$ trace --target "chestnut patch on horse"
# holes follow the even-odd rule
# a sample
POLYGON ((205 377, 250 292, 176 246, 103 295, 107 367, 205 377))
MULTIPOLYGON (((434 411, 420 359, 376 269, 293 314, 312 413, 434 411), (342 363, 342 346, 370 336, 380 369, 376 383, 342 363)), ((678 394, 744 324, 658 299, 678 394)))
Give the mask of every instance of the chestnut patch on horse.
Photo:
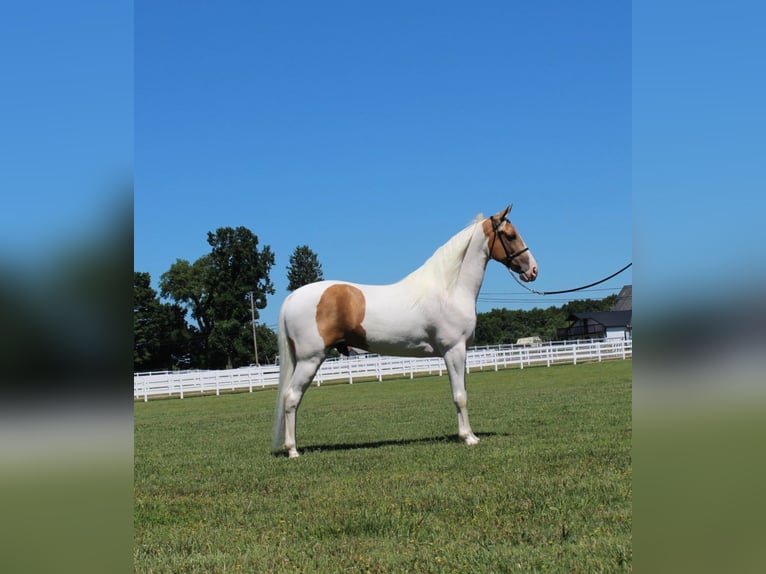
POLYGON ((501 219, 496 232, 493 227, 492 218, 498 218, 498 214, 483 221, 482 230, 487 238, 487 242, 490 249, 490 255, 492 259, 502 263, 510 253, 504 245, 502 241, 498 236, 499 233, 507 233, 507 227, 510 227, 510 223, 501 219))
POLYGON ((316 322, 325 347, 335 347, 342 353, 347 355, 349 345, 363 349, 367 349, 366 333, 362 325, 365 314, 365 298, 361 290, 351 285, 345 284, 337 284, 329 287, 324 291, 317 305, 316 322))
POLYGON ((491 218, 485 219, 482 224, 482 229, 487 239, 488 246, 490 247, 490 256, 495 260, 502 261, 504 255, 503 252, 503 246, 496 241, 493 240, 494 231, 491 218))

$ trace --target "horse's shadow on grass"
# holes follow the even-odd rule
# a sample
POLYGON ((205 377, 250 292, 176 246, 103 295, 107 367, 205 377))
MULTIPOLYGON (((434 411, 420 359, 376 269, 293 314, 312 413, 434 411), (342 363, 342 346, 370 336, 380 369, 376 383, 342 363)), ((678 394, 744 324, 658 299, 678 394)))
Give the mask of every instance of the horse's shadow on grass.
MULTIPOLYGON (((441 435, 443 436, 408 439, 400 439, 358 443, 324 444, 318 444, 303 446, 298 449, 301 454, 337 451, 349 451, 363 449, 372 449, 390 446, 400 446, 424 444, 449 443, 462 443, 462 440, 456 435, 441 435)), ((511 436, 507 433, 488 432, 482 433, 474 433, 480 438, 484 438, 498 436, 511 436)), ((280 455, 286 456, 286 453, 277 453, 280 455)))

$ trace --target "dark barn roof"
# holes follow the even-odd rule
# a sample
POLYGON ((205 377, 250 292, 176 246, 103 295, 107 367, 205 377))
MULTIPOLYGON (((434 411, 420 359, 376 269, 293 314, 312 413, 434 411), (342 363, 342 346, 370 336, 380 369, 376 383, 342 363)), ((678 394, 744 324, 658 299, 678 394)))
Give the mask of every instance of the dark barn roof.
POLYGON ((612 311, 627 311, 632 310, 632 285, 624 285, 618 295, 617 303, 613 306, 612 311))
POLYGON ((631 324, 632 316, 632 310, 626 310, 624 311, 609 311, 593 312, 573 313, 568 316, 567 320, 574 322, 586 321, 592 321, 600 324, 606 327, 624 327, 631 324))
POLYGON ((563 328, 557 330, 557 335, 559 339, 563 339, 599 337, 605 336, 608 329, 612 328, 632 330, 632 310, 624 311, 612 311, 590 312, 572 313, 567 318, 570 323, 569 327, 563 328))

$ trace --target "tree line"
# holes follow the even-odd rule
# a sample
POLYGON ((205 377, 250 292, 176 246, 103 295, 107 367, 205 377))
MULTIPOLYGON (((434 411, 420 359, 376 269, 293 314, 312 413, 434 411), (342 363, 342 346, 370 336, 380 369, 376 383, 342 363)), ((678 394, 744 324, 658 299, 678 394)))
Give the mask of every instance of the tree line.
MULTIPOLYGON (((185 369, 209 369, 234 368, 255 363, 254 324, 259 363, 273 363, 278 352, 276 334, 268 326, 257 323, 259 312, 267 306, 268 296, 276 293, 269 276, 276 260, 269 245, 260 246, 258 236, 245 227, 222 227, 206 235, 211 251, 193 262, 179 258, 159 279, 159 293, 152 287, 150 273, 134 271, 134 371, 185 369)), ((323 278, 321 266, 315 253, 306 245, 296 247, 287 270, 290 290, 323 278)))
POLYGON ((573 313, 604 311, 611 310, 618 301, 618 295, 611 295, 602 299, 588 299, 571 301, 560 306, 552 306, 545 308, 535 308, 528 310, 493 309, 489 312, 477 314, 477 323, 473 345, 488 345, 513 344, 520 338, 532 336, 538 336, 544 341, 549 341, 557 339, 557 330, 568 325, 567 318, 573 313))
MULTIPOLYGON (((276 260, 269 245, 260 246, 258 236, 245 227, 223 227, 206 234, 210 252, 193 262, 178 258, 159 279, 159 293, 152 287, 149 273, 134 270, 134 371, 235 368, 255 363, 254 324, 258 361, 262 364, 274 363, 278 352, 276 333, 267 326, 258 323, 259 311, 266 307, 269 295, 276 293, 269 277, 276 260)), ((474 345, 514 343, 518 338, 537 335, 544 340, 555 340, 557 328, 566 326, 567 315, 576 312, 608 310, 616 303, 617 295, 598 300, 589 299, 569 302, 559 307, 535 308, 527 311, 500 309, 478 314, 474 345)), ((287 268, 288 290, 292 291, 303 285, 323 279, 322 268, 317 255, 307 245, 299 245, 291 254, 287 268)))

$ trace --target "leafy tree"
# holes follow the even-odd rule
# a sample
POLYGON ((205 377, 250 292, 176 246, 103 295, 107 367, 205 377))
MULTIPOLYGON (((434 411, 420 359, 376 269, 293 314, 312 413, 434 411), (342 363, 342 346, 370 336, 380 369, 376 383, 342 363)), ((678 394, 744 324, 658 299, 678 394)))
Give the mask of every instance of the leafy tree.
POLYGON ((304 285, 314 282, 322 280, 323 278, 322 268, 317 256, 306 244, 296 247, 289 260, 290 264, 287 268, 287 276, 289 283, 287 287, 288 291, 293 291, 304 285))
POLYGON ((224 227, 208 233, 207 241, 212 251, 192 263, 179 258, 160 279, 162 297, 169 297, 188 310, 198 329, 196 341, 198 348, 193 361, 194 365, 206 368, 229 368, 253 362, 250 294, 252 291, 256 320, 260 309, 266 308, 268 294, 274 294, 274 289, 269 274, 274 262, 274 256, 269 246, 258 249, 258 237, 245 227, 224 227))
POLYGON ((256 333, 257 339, 259 360, 261 364, 273 364, 276 360, 278 353, 278 347, 277 334, 265 324, 256 324, 256 333))
POLYGON ((149 273, 134 272, 133 320, 134 324, 133 330, 134 336, 134 370, 145 370, 160 346, 160 335, 158 325, 158 309, 160 304, 157 298, 157 293, 150 287, 150 277, 149 273))
POLYGON ((134 337, 134 371, 167 370, 184 365, 188 358, 192 331, 185 322, 185 310, 175 304, 162 303, 151 285, 150 273, 134 272, 134 299, 133 303, 134 337))
POLYGON ((567 303, 562 306, 563 313, 567 316, 572 313, 606 311, 612 309, 618 300, 618 295, 611 295, 599 300, 590 299, 580 300, 574 300, 567 303))
POLYGON ((474 336, 473 344, 477 345, 500 344, 503 334, 503 328, 500 315, 500 310, 495 309, 486 313, 481 313, 477 314, 477 321, 474 336))
POLYGON ((606 311, 611 309, 617 302, 617 295, 611 295, 603 299, 597 300, 589 299, 571 301, 559 307, 552 306, 545 309, 535 308, 528 310, 493 309, 489 312, 477 314, 477 322, 473 344, 480 345, 513 344, 521 337, 538 336, 544 340, 554 340, 557 335, 557 329, 567 326, 567 317, 572 313, 583 312, 606 311))

